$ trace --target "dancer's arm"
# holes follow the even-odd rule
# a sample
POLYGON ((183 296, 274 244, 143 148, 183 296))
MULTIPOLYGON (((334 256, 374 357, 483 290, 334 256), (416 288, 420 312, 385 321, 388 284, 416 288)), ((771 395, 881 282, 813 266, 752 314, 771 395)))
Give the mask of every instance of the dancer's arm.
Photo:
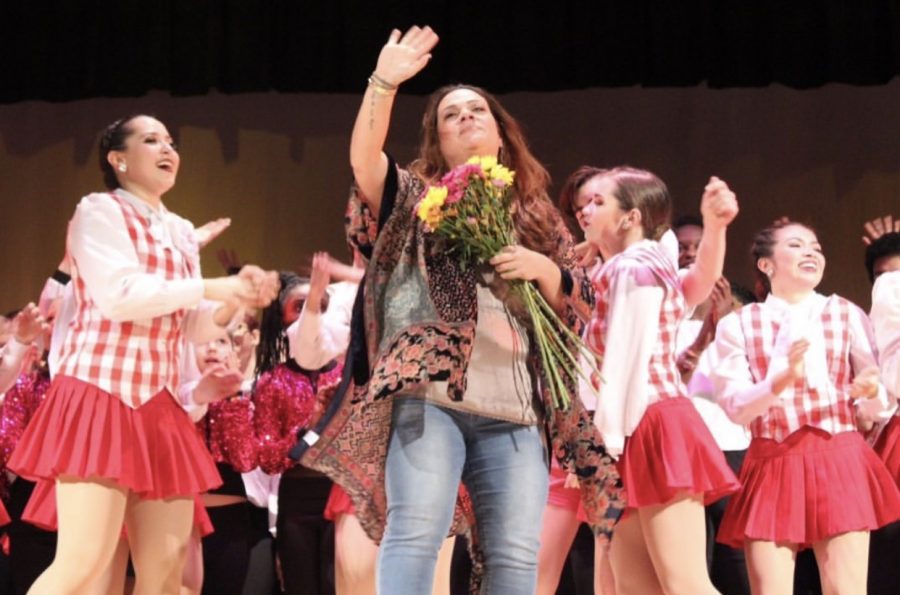
POLYGON ((706 187, 701 203, 701 212, 703 219, 703 232, 695 263, 690 267, 682 282, 685 299, 689 307, 698 305, 707 298, 715 283, 722 275, 725 253, 727 228, 737 215, 739 210, 736 197, 723 180, 712 177, 706 187))
POLYGON ((398 86, 419 72, 427 63, 431 56, 430 52, 439 39, 429 27, 412 27, 403 35, 396 29, 391 32, 389 39, 379 55, 376 67, 366 89, 352 132, 350 150, 350 160, 356 182, 363 197, 374 214, 378 215, 389 160, 383 150, 389 126, 391 111, 398 86))

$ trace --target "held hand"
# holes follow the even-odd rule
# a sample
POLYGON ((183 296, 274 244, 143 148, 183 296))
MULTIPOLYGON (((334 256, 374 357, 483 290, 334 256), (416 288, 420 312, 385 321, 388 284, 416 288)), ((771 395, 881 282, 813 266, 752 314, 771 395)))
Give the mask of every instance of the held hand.
POLYGON ((207 404, 225 399, 239 393, 242 381, 242 374, 236 369, 232 369, 224 364, 217 364, 205 369, 193 393, 193 400, 199 404, 207 404))
POLYGON ((395 28, 391 33, 387 42, 380 52, 375 70, 375 75, 385 82, 394 85, 399 85, 412 77, 422 70, 431 58, 431 50, 438 41, 438 37, 430 27, 421 28, 417 26, 413 26, 404 34, 395 28))
POLYGON ((231 225, 231 218, 220 218, 209 222, 200 227, 195 228, 195 235, 200 248, 202 249, 215 239, 231 225))
POLYGON ((878 366, 871 366, 862 370, 854 379, 849 392, 851 397, 858 398, 865 398, 869 399, 877 397, 880 380, 880 372, 878 366))
POLYGON ((900 219, 894 221, 892 215, 885 215, 866 222, 864 225, 864 230, 865 234, 862 239, 865 245, 870 245, 875 240, 887 233, 895 233, 900 232, 900 219))
POLYGON ((38 307, 33 303, 29 303, 17 314, 13 320, 12 326, 15 339, 20 343, 26 345, 33 343, 38 336, 49 330, 49 326, 45 321, 38 307))
POLYGON ((723 228, 728 226, 738 214, 739 209, 735 193, 731 191, 725 182, 713 175, 705 188, 701 203, 701 212, 705 228, 723 228))
POLYGON ((519 279, 529 281, 537 280, 549 266, 555 269, 556 265, 546 256, 518 245, 505 247, 489 261, 501 278, 508 280, 514 280, 519 279))
POLYGON ((243 283, 244 293, 239 299, 247 306, 263 308, 276 299, 280 288, 280 284, 277 272, 273 271, 266 271, 255 265, 244 265, 237 276, 243 283), (249 293, 245 292, 249 286, 249 293))

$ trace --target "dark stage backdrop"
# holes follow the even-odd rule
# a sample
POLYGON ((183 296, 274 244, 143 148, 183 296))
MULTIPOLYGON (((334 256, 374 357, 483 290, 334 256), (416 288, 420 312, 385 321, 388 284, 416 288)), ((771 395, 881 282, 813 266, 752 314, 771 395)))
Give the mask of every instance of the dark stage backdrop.
MULTIPOLYGON (((749 284, 751 277, 747 250, 752 232, 779 215, 809 220, 819 229, 828 259, 824 292, 840 292, 867 308, 870 288, 862 267, 861 225, 865 219, 890 211, 900 216, 900 80, 883 85, 862 87, 834 84, 802 91, 779 86, 735 89, 633 87, 554 92, 519 92, 502 95, 503 103, 523 122, 534 150, 552 172, 556 189, 568 173, 583 162, 604 166, 626 163, 653 170, 669 183, 680 213, 696 212, 702 187, 712 173, 725 179, 737 190, 743 210, 729 235, 728 275, 749 284)), ((349 182, 348 139, 367 71, 352 79, 355 94, 284 93, 218 94, 176 98, 158 91, 139 98, 97 98, 59 103, 26 101, 0 106, 0 312, 36 299, 44 280, 62 256, 66 223, 79 197, 101 187, 95 147, 99 130, 113 118, 134 111, 154 113, 168 125, 181 142, 182 168, 176 188, 166 198, 167 206, 197 223, 228 214, 235 223, 202 257, 206 274, 220 273, 213 252, 218 248, 235 248, 242 258, 269 267, 297 267, 313 250, 325 249, 344 257, 342 218, 349 182)), ((424 98, 403 93, 398 97, 388 149, 403 163, 413 156, 424 98)))
POLYGON ((373 67, 374 57, 392 28, 429 23, 443 38, 428 71, 407 87, 414 92, 426 92, 447 81, 464 80, 499 92, 542 91, 611 86, 694 86, 706 81, 712 88, 782 84, 800 89, 829 83, 882 84, 900 72, 900 3, 896 0, 567 0, 534 3, 493 1, 381 0, 4 0, 0 5, 0 103, 32 99, 57 101, 102 96, 138 96, 152 90, 167 90, 178 96, 202 95, 213 89, 223 92, 355 92, 373 67))

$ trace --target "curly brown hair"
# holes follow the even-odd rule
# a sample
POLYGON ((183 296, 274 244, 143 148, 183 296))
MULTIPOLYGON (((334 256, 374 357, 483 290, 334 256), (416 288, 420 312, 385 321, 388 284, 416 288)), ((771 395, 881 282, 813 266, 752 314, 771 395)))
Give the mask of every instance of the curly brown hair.
POLYGON ((496 122, 503 144, 497 161, 515 171, 515 192, 512 212, 514 224, 520 243, 527 248, 548 255, 554 254, 558 250, 561 216, 547 194, 547 189, 550 183, 550 175, 541 163, 533 156, 520 126, 493 95, 481 88, 469 85, 453 84, 439 88, 429 98, 423 115, 418 158, 410 164, 409 169, 426 183, 434 183, 449 170, 440 147, 437 112, 439 103, 447 94, 458 89, 469 89, 485 99, 496 122))

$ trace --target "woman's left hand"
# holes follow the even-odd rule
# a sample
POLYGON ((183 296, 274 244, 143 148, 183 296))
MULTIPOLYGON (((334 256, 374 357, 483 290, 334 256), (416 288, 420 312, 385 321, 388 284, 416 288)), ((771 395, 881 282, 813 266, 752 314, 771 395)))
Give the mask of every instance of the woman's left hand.
POLYGON ((505 247, 489 261, 501 278, 508 280, 515 280, 519 279, 529 281, 538 280, 549 268, 556 269, 556 265, 546 256, 518 245, 505 247))

